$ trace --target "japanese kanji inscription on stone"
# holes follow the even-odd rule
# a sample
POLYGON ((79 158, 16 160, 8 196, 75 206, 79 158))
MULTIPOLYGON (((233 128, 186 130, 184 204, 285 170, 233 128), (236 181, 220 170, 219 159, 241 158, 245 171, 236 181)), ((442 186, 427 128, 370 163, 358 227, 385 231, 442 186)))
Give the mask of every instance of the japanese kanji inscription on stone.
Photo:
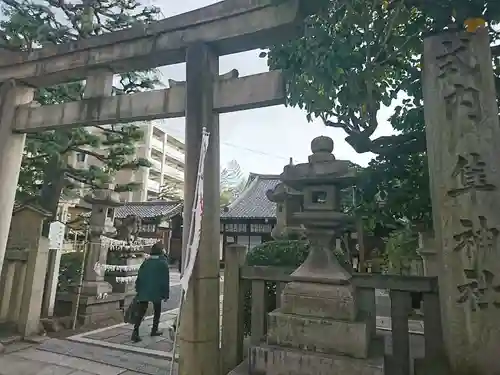
POLYGON ((436 57, 440 72, 439 75, 440 80, 443 85, 443 91, 446 108, 446 116, 448 120, 456 120, 462 115, 466 115, 470 120, 477 121, 481 119, 481 108, 479 98, 479 91, 476 84, 479 66, 475 58, 471 56, 469 50, 470 39, 467 35, 459 38, 450 36, 446 38, 442 41, 443 52, 436 57))
POLYGON ((500 170, 498 161, 500 157, 500 129, 488 34, 486 29, 473 34, 453 31, 427 38, 424 44, 424 62, 423 83, 427 146, 434 227, 438 257, 440 261, 439 286, 443 314, 445 343, 452 366, 458 368, 466 366, 474 368, 478 374, 500 373, 500 362, 497 357, 500 344, 500 253, 499 249, 500 219, 500 170))
POLYGON ((465 193, 479 191, 492 191, 496 189, 496 186, 488 182, 488 181, 485 169, 485 164, 479 153, 473 152, 466 156, 458 155, 456 164, 451 176, 452 178, 456 180, 456 187, 447 192, 450 197, 455 197, 465 193))

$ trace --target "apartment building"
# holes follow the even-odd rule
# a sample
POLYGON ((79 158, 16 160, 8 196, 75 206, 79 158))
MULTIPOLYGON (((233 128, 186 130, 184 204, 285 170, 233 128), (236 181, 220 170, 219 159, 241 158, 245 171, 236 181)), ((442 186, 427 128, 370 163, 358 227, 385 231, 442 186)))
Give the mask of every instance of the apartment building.
MULTIPOLYGON (((140 184, 139 188, 132 192, 127 192, 121 193, 121 199, 125 202, 140 202, 158 199, 158 196, 163 186, 168 185, 179 190, 181 197, 184 183, 184 169, 185 147, 183 142, 169 134, 167 132, 151 122, 139 124, 144 132, 144 137, 142 141, 136 145, 136 157, 147 159, 153 165, 149 168, 140 168, 136 171, 132 170, 123 170, 118 172, 115 178, 115 184, 126 184, 132 182, 140 184)), ((91 165, 99 165, 102 163, 91 156, 81 153, 77 153, 70 158, 69 163, 76 168, 87 168, 91 165)))
POLYGON ((179 140, 156 125, 149 123, 141 126, 144 132, 144 138, 142 142, 137 145, 137 157, 145 158, 153 165, 149 168, 141 168, 137 171, 125 170, 118 172, 115 183, 122 184, 134 181, 142 185, 138 190, 131 192, 121 193, 122 199, 126 202, 139 202, 153 200, 157 199, 162 187, 168 185, 179 191, 181 197, 184 184, 185 148, 184 143, 179 140))

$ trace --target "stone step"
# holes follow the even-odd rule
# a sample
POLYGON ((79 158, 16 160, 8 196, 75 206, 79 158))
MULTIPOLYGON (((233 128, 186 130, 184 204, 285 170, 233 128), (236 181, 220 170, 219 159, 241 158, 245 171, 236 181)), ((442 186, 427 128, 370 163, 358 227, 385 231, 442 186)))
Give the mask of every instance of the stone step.
POLYGON ((360 359, 339 355, 318 353, 274 346, 263 344, 250 348, 249 359, 249 365, 246 374, 242 368, 240 373, 236 372, 232 375, 255 375, 259 374, 274 375, 286 375, 290 374, 313 375, 331 375, 336 374, 361 375, 384 375, 384 361, 383 357, 364 359, 360 359))

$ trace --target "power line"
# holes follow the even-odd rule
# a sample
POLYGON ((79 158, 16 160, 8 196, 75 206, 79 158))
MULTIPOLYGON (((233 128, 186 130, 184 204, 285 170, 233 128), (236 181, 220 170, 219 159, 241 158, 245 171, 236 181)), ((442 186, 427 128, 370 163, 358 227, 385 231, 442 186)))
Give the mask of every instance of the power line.
MULTIPOLYGON (((289 161, 291 157, 286 157, 282 155, 280 155, 269 153, 262 151, 253 149, 239 145, 234 144, 227 142, 221 141, 221 144, 238 149, 247 151, 253 153, 275 158, 275 159, 279 159, 289 161)), ((173 135, 177 137, 184 138, 184 137, 185 136, 180 134, 182 133, 177 130, 170 129, 165 126, 165 130, 169 133, 173 133, 173 135)), ((296 162, 296 160, 293 161, 296 162)))

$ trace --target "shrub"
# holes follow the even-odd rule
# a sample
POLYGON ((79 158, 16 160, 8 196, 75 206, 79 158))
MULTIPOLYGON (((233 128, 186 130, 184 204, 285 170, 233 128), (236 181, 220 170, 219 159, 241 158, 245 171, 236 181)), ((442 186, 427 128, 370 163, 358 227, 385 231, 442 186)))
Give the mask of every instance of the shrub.
POLYGON ((78 284, 82 269, 81 265, 84 254, 84 252, 72 252, 62 254, 60 264, 57 291, 59 293, 63 292, 67 292, 70 290, 70 286, 78 284))
POLYGON ((407 275, 411 274, 412 263, 420 258, 417 252, 418 244, 418 238, 416 233, 412 231, 408 226, 391 233, 387 241, 385 255, 387 272, 403 275, 407 275))

